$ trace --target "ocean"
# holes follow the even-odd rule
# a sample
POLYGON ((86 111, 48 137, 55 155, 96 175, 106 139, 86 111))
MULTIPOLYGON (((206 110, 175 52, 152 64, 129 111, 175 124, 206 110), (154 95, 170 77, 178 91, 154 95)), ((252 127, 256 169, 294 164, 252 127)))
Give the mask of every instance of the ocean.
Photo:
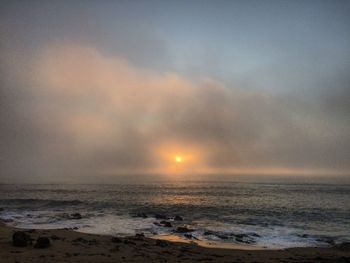
POLYGON ((180 239, 220 244, 239 244, 253 247, 276 248, 315 246, 327 246, 350 241, 350 185, 257 183, 207 182, 161 182, 142 184, 80 185, 74 184, 0 185, 0 219, 10 225, 22 228, 48 229, 55 228, 71 228, 80 232, 126 236, 141 232, 150 237, 175 236, 180 239), (186 233, 178 233, 177 227, 185 227, 194 231, 186 233), (170 222, 166 227, 162 221, 170 222))

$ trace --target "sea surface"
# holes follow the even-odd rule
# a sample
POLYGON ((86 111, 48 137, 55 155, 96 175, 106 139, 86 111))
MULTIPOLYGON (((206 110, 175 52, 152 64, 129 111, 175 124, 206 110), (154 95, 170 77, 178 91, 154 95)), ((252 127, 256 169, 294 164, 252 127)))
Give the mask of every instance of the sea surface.
POLYGON ((71 228, 82 232, 125 236, 143 233, 147 236, 152 237, 172 235, 184 240, 212 242, 224 244, 242 244, 253 247, 280 248, 308 246, 327 246, 343 242, 350 241, 350 185, 302 184, 233 183, 229 182, 184 182, 168 183, 161 182, 144 184, 80 185, 0 185, 0 218, 8 224, 21 228, 37 228, 41 229, 60 228, 71 228), (176 230, 180 225, 195 231, 187 233, 177 233, 176 230), (172 227, 166 227, 160 221, 169 221, 172 227), (173 220, 176 215, 180 216, 183 220, 173 220))

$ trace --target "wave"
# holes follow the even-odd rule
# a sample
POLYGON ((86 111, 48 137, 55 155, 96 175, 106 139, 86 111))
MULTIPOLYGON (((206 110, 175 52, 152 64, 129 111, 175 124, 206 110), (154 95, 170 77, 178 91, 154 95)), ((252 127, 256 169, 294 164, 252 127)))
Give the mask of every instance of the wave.
POLYGON ((29 198, 27 199, 1 199, 0 201, 0 205, 3 207, 14 207, 12 206, 24 208, 25 207, 30 207, 34 206, 39 207, 51 207, 68 206, 72 206, 84 204, 85 203, 79 200, 64 200, 44 199, 35 199, 29 198))

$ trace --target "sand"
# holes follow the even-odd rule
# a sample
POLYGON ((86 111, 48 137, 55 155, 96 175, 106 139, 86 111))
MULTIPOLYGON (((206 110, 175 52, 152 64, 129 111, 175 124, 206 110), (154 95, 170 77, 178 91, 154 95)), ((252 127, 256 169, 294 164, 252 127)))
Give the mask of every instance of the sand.
POLYGON ((106 236, 81 233, 71 230, 27 230, 11 228, 0 222, 0 262, 6 263, 43 262, 138 262, 257 262, 331 262, 350 262, 350 244, 345 244, 327 248, 296 248, 281 250, 252 250, 211 248, 199 246, 191 243, 186 243, 163 241, 147 238, 140 236, 122 238, 112 241, 112 236, 106 236), (12 243, 12 234, 17 231, 24 231, 34 239, 32 243, 25 247, 15 247, 12 243), (50 246, 47 248, 34 248, 36 240, 40 236, 44 236, 50 238, 50 246))

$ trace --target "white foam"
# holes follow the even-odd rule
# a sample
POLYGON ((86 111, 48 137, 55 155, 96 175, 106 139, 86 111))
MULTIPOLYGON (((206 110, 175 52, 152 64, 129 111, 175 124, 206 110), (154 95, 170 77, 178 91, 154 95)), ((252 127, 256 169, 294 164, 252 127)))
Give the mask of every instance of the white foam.
MULTIPOLYGON (((62 212, 42 211, 36 211, 6 212, 4 211, 0 213, 0 217, 11 225, 20 228, 45 229, 78 228, 77 231, 86 233, 108 235, 130 236, 142 231, 147 236, 157 235, 159 236, 176 235, 181 239, 185 238, 180 234, 171 233, 173 228, 160 227, 153 224, 155 218, 134 218, 127 215, 101 214, 87 217, 77 220, 62 217, 62 212)), ((310 234, 303 232, 299 229, 277 226, 264 227, 249 225, 235 225, 209 220, 204 221, 199 221, 191 222, 189 227, 197 230, 191 234, 201 241, 228 244, 239 244, 233 239, 224 240, 215 235, 204 235, 204 231, 212 231, 229 235, 230 234, 250 234, 255 233, 260 236, 251 236, 256 243, 248 246, 253 247, 282 248, 297 247, 318 246, 326 244, 311 237, 313 235, 303 236, 299 234, 310 234)))
POLYGON ((78 231, 80 232, 97 234, 110 235, 125 235, 123 236, 133 235, 136 233, 146 231, 144 230, 151 232, 154 227, 153 222, 154 220, 150 218, 145 219, 139 218, 135 218, 127 217, 112 215, 105 215, 100 217, 94 217, 84 220, 85 226, 79 228, 78 231))

